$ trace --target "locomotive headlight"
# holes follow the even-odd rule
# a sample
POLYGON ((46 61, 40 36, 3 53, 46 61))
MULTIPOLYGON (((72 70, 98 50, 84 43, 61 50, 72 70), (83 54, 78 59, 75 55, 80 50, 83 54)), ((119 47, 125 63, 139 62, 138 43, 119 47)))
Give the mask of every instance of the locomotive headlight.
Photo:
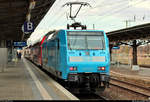
POLYGON ((77 69, 77 67, 70 67, 70 71, 76 71, 77 69))
POLYGON ((105 67, 98 67, 98 71, 99 70, 105 71, 105 67))

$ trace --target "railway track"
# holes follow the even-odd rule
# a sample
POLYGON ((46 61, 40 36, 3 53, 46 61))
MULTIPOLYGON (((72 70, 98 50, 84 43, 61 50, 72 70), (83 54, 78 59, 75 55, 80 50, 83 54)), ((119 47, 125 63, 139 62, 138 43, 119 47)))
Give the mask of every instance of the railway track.
POLYGON ((90 100, 88 101, 93 100, 93 101, 96 100, 109 100, 107 99, 106 98, 101 96, 94 93, 88 93, 86 94, 75 94, 75 96, 79 98, 81 101, 84 100, 90 100))
POLYGON ((114 78, 111 78, 110 85, 125 89, 126 90, 133 92, 137 94, 139 94, 145 97, 147 97, 147 99, 150 99, 150 88, 148 88, 134 84, 127 82, 118 80, 114 78))

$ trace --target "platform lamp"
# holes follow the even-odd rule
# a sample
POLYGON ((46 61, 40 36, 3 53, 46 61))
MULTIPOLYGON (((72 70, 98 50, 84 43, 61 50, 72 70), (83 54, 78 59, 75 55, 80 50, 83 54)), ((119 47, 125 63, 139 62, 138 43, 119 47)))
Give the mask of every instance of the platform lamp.
POLYGON ((31 17, 31 14, 29 12, 26 16, 26 20, 29 21, 30 21, 31 17))
POLYGON ((31 10, 35 8, 35 6, 36 2, 34 0, 30 0, 29 10, 30 9, 31 10))
POLYGON ((30 21, 31 15, 31 10, 35 8, 35 6, 36 2, 34 0, 30 0, 29 9, 26 17, 27 21, 30 21))

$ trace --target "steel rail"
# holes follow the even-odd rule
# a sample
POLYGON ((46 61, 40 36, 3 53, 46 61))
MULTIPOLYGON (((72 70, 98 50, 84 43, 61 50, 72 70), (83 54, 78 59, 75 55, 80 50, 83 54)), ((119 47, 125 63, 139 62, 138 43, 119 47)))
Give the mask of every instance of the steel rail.
POLYGON ((128 90, 135 93, 140 94, 149 98, 150 98, 150 88, 148 88, 141 86, 131 83, 119 80, 112 78, 111 77, 110 85, 116 86, 117 87, 122 88, 126 90, 128 90))

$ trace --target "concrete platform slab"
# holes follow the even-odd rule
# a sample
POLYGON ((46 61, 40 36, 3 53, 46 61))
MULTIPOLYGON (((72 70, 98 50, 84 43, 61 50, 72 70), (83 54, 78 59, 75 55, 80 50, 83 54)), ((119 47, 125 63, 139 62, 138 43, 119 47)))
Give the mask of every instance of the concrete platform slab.
POLYGON ((116 78, 120 80, 129 82, 139 85, 150 88, 150 68, 146 68, 140 67, 140 69, 138 70, 132 70, 131 67, 130 67, 127 65, 120 65, 119 67, 113 66, 111 66, 110 71, 111 78, 112 77, 116 78))
POLYGON ((139 67, 139 70, 133 70, 129 67, 131 66, 125 65, 119 65, 119 67, 115 66, 111 66, 111 69, 110 70, 114 72, 121 73, 121 74, 130 75, 144 77, 148 77, 149 79, 150 75, 150 68, 139 67))
POLYGON ((23 60, 19 60, 18 63, 15 64, 14 62, 8 63, 7 68, 4 69, 4 72, 1 72, 0 75, 0 100, 78 100, 78 98, 77 98, 70 93, 70 92, 65 89, 59 84, 52 79, 47 75, 39 69, 33 64, 27 60, 25 59, 21 59, 23 60))

